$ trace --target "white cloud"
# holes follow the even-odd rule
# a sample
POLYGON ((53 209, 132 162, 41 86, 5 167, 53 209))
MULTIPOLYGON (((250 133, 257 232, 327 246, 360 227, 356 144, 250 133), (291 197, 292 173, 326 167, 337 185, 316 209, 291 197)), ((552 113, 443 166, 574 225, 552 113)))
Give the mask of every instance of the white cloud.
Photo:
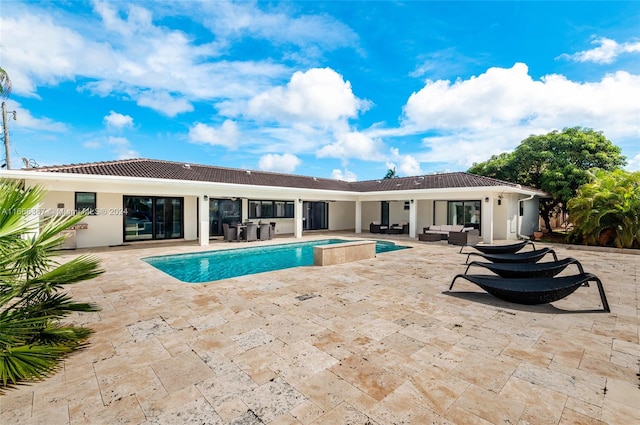
POLYGON ((391 148, 391 157, 395 163, 387 163, 387 167, 390 169, 395 168, 399 176, 413 176, 423 174, 418 160, 414 156, 410 155, 401 155, 398 148, 391 148), (396 163, 398 164, 396 168, 396 163))
POLYGON ((92 141, 87 141, 82 144, 83 147, 89 149, 98 149, 102 147, 102 145, 99 141, 95 140, 90 140, 92 141))
MULTIPOLYGON (((481 75, 452 83, 444 80, 433 81, 428 80, 421 90, 412 94, 404 108, 403 127, 397 130, 397 135, 435 133, 422 139, 429 151, 414 155, 419 162, 448 162, 467 165, 488 159, 490 155, 512 149, 531 134, 545 134, 553 130, 569 127, 580 126, 601 131, 613 142, 640 138, 640 122, 638 118, 638 100, 640 96, 640 76, 621 71, 604 76, 601 81, 586 83, 574 82, 561 75, 548 75, 536 81, 530 76, 526 65, 519 63, 510 68, 491 68, 481 75)), ((374 129, 368 134, 381 134, 381 130, 374 129)))
POLYGON ((336 134, 336 141, 332 143, 323 146, 315 153, 319 157, 326 157, 339 158, 345 161, 349 158, 356 158, 364 160, 382 161, 384 157, 381 152, 383 145, 379 140, 373 139, 360 132, 342 132, 336 134))
POLYGON ((572 54, 564 54, 559 56, 559 58, 564 58, 580 62, 592 62, 600 64, 610 64, 619 56, 624 53, 640 53, 640 41, 636 41, 621 43, 619 43, 614 40, 604 37, 593 39, 592 44, 600 45, 597 47, 592 49, 579 52, 572 54))
POLYGON ((173 117, 181 113, 193 111, 194 109, 193 105, 186 99, 182 97, 175 97, 166 92, 160 91, 149 91, 139 95, 137 101, 138 105, 148 107, 155 110, 160 113, 170 117, 173 117))
POLYGON ((627 165, 626 165, 625 169, 629 171, 640 171, 640 154, 636 154, 633 158, 629 158, 627 161, 627 165))
POLYGON ((338 180, 347 181, 352 182, 357 180, 357 178, 356 174, 346 169, 344 171, 339 169, 334 169, 331 174, 331 178, 338 180))
POLYGON ((307 50, 311 49, 315 51, 332 50, 340 47, 353 46, 357 43, 358 38, 357 34, 347 26, 328 15, 305 15, 295 16, 285 7, 265 11, 258 8, 255 2, 213 2, 203 1, 202 5, 207 12, 203 17, 203 23, 220 37, 229 38, 244 36, 250 36, 267 40, 274 44, 290 44, 298 46, 307 50))
POLYGON ((109 128, 121 129, 127 127, 133 127, 133 119, 131 116, 122 114, 112 111, 110 111, 109 115, 106 115, 103 120, 109 128))
POLYGON ((219 59, 217 47, 213 44, 198 44, 183 32, 153 25, 155 17, 149 10, 123 3, 95 3, 96 19, 79 20, 66 15, 61 9, 48 16, 49 11, 27 5, 12 10, 13 16, 0 16, 0 24, 5 34, 11 34, 12 42, 2 45, 3 68, 11 75, 15 94, 37 97, 37 87, 45 84, 54 85, 64 81, 80 80, 80 87, 100 96, 119 94, 131 98, 139 104, 169 116, 193 110, 191 102, 200 100, 247 99, 270 88, 274 79, 279 79, 288 72, 288 67, 269 61, 231 61, 219 59))
POLYGON ((301 164, 301 160, 297 156, 287 153, 282 155, 276 154, 271 154, 263 155, 259 160, 258 166, 260 170, 277 172, 290 173, 294 172, 297 167, 301 164))
POLYGON ((113 152, 117 154, 117 159, 125 159, 136 158, 140 156, 136 150, 132 149, 131 144, 127 138, 121 137, 107 137, 107 144, 113 146, 113 152))
POLYGON ((237 149, 239 141, 239 130, 237 124, 231 120, 225 120, 219 128, 215 128, 202 123, 197 123, 189 129, 189 139, 191 142, 204 144, 224 146, 231 149, 237 149))
POLYGON ((294 73, 287 85, 274 88, 252 98, 248 103, 247 115, 258 119, 269 120, 286 123, 297 122, 303 122, 315 126, 332 128, 340 125, 348 119, 356 117, 359 111, 366 110, 369 106, 368 102, 359 99, 353 94, 350 82, 344 80, 342 76, 329 68, 315 68, 307 71, 294 73))
POLYGON ((28 109, 22 108, 21 104, 9 98, 6 102, 7 116, 9 129, 15 126, 16 129, 23 129, 54 132, 59 133, 68 131, 68 128, 66 124, 58 122, 46 117, 34 117, 28 109), (15 120, 13 120, 13 111, 15 111, 15 120))

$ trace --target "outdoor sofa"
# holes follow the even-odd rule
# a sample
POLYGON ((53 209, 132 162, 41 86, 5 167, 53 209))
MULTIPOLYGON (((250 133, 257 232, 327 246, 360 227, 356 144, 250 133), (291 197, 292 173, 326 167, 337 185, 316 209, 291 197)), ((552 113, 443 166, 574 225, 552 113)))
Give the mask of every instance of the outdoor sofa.
POLYGON ((370 225, 370 233, 386 233, 388 227, 387 225, 383 225, 378 221, 373 221, 370 225))
POLYGON ((388 234, 408 234, 409 232, 409 224, 407 223, 397 223, 390 225, 386 232, 388 234))
POLYGON ((439 235, 441 240, 447 240, 452 232, 460 233, 461 232, 468 232, 476 229, 472 227, 465 227, 462 225, 431 225, 431 226, 423 228, 423 235, 439 235))

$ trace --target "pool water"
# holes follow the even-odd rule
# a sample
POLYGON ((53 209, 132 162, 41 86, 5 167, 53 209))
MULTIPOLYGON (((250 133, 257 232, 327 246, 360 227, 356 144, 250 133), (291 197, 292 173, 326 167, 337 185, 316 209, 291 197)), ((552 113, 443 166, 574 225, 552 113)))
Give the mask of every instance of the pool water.
MULTIPOLYGON (((206 282, 252 274, 303 266, 313 265, 314 259, 313 246, 342 243, 350 241, 341 239, 328 239, 316 241, 234 249, 220 250, 194 254, 181 254, 149 257, 142 259, 151 265, 175 278, 185 282, 194 283, 206 282)), ((388 241, 376 241, 376 254, 408 248, 388 241)))

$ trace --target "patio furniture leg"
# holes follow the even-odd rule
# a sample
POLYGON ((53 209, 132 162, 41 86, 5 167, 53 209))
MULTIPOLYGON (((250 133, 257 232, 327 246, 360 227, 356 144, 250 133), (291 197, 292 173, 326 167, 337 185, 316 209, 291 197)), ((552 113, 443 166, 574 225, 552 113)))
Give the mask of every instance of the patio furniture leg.
POLYGON ((603 306, 604 311, 609 312, 610 312, 610 308, 604 290, 603 285, 600 279, 595 276, 593 276, 593 280, 595 280, 597 284, 603 306))

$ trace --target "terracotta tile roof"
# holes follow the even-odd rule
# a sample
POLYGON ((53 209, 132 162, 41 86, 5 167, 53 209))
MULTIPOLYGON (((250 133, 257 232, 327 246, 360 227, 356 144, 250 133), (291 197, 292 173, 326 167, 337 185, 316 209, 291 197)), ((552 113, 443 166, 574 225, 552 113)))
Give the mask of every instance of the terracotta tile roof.
POLYGON ((404 190, 504 186, 519 187, 518 185, 503 181, 462 172, 449 173, 354 182, 289 174, 239 169, 148 159, 128 159, 124 160, 42 167, 27 170, 38 172, 52 172, 76 174, 131 177, 238 184, 242 185, 288 187, 341 191, 368 192, 404 190))
POLYGON ((225 183, 258 186, 294 187, 309 189, 319 189, 343 191, 351 190, 348 182, 331 179, 317 178, 306 176, 229 168, 197 164, 148 159, 129 159, 124 160, 43 167, 33 169, 34 171, 113 176, 207 182, 225 183))
POLYGON ((464 188, 479 187, 503 186, 520 187, 515 184, 487 177, 479 176, 464 172, 455 172, 451 173, 446 173, 388 179, 373 180, 357 182, 351 183, 355 191, 366 192, 404 190, 429 189, 464 188))

